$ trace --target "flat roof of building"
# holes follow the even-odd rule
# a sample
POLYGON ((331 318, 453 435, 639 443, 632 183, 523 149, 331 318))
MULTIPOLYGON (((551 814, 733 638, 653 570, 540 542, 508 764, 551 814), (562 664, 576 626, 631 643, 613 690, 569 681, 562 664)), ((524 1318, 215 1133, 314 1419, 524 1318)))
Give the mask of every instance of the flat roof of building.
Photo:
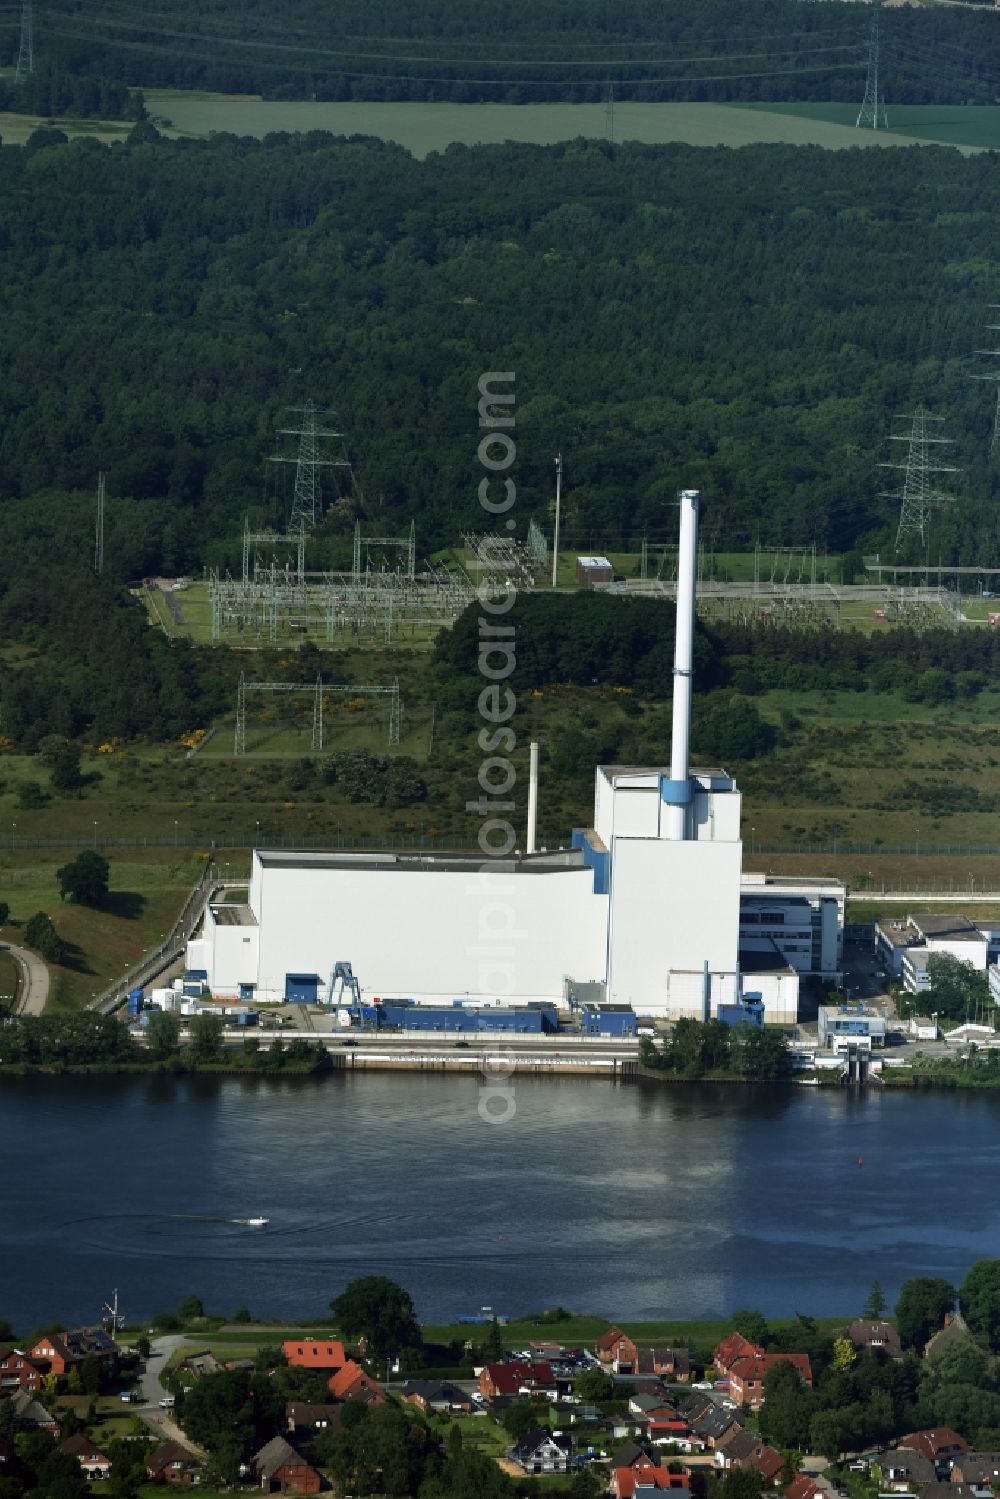
POLYGON ((221 904, 217 905, 213 903, 210 908, 216 924, 222 926, 257 926, 256 916, 248 904, 221 904))
POLYGON ((768 872, 748 871, 744 870, 741 875, 741 886, 748 892, 755 888, 785 888, 804 891, 812 888, 844 891, 846 883, 833 877, 821 876, 812 877, 777 875, 768 872))
POLYGON ((455 872, 484 871, 498 874, 541 875, 586 868, 581 850, 568 849, 529 854, 516 854, 509 857, 489 856, 479 852, 449 852, 434 854, 417 851, 323 852, 288 850, 254 849, 254 856, 263 868, 293 870, 357 870, 367 868, 393 872, 455 872))
POLYGON ((908 922, 925 936, 960 936, 965 933, 974 938, 982 936, 974 922, 967 916, 954 913, 917 912, 908 914, 908 922))
POLYGON ((740 971, 745 974, 791 974, 795 971, 782 954, 773 939, 765 937, 754 937, 741 940, 739 945, 738 960, 740 971))

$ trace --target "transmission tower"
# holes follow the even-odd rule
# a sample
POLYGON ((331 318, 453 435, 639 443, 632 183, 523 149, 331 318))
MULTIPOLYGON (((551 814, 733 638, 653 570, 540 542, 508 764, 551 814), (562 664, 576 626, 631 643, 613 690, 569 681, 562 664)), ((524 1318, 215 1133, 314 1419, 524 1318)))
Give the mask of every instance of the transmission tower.
MULTIPOLYGON (((996 395, 993 424, 989 448, 991 460, 1000 454, 1000 366, 989 373, 976 375, 975 378, 996 384, 996 395)), ((990 348, 974 351, 979 355, 1000 358, 1000 349, 990 348)), ((988 331, 1000 331, 1000 323, 985 325, 988 331)), ((1000 304, 988 304, 992 310, 1000 310, 1000 304)))
POLYGON ((884 98, 880 82, 880 22, 881 0, 873 0, 873 16, 868 51, 868 61, 865 93, 856 122, 856 128, 864 126, 874 129, 888 129, 884 98))
POLYGON ((613 81, 609 81, 607 86, 606 107, 606 133, 609 143, 613 145, 615 137, 615 93, 613 81))
POLYGON ((105 508, 105 475, 102 470, 98 477, 96 524, 93 567, 96 576, 100 577, 103 573, 104 559, 104 530, 105 508))
POLYGON ((308 400, 302 406, 289 409, 301 418, 298 425, 278 430, 281 435, 300 438, 297 456, 276 455, 270 461, 282 463, 294 463, 296 467, 293 502, 288 528, 289 534, 312 530, 317 520, 317 505, 319 494, 319 470, 325 467, 351 468, 347 458, 324 458, 320 456, 319 445, 321 440, 343 439, 343 433, 317 426, 318 411, 312 400, 308 400))
POLYGON ((934 503, 951 500, 953 496, 934 490, 930 483, 930 475, 960 472, 954 467, 930 463, 929 447, 948 443, 950 439, 928 436, 928 423, 939 422, 944 419, 932 417, 921 404, 909 418, 912 425, 907 435, 893 435, 889 440, 908 443, 907 461, 901 464, 884 464, 879 466, 901 469, 905 475, 902 493, 893 493, 890 497, 901 500, 901 505, 895 549, 898 554, 907 535, 918 535, 922 544, 925 540, 931 507, 934 503))
POLYGON ((33 31, 33 0, 22 0, 20 42, 14 82, 19 83, 34 72, 33 31))

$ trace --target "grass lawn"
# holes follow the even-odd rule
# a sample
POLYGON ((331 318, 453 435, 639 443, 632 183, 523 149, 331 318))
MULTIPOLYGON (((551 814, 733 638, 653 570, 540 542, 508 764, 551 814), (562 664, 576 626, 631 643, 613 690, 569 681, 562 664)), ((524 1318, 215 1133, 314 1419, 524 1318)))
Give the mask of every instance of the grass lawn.
MULTIPOLYGON (((167 134, 205 136, 214 130, 261 137, 272 131, 327 130, 337 134, 363 133, 398 142, 420 158, 457 142, 468 144, 524 141, 543 145, 582 137, 605 138, 607 131, 604 104, 536 104, 530 105, 423 103, 264 101, 258 97, 148 88, 144 93, 151 116, 167 134)), ((818 145, 834 149, 907 144, 919 140, 942 140, 976 150, 996 144, 1000 134, 995 117, 1000 111, 983 108, 911 108, 891 112, 891 132, 855 131, 856 106, 762 105, 746 107, 714 103, 643 103, 621 101, 615 107, 615 131, 618 141, 736 146, 775 142, 818 145)))
MULTIPOLYGON (((12 920, 22 926, 36 911, 47 911, 70 951, 65 965, 52 967, 48 1009, 58 1011, 81 1007, 160 940, 172 924, 201 871, 202 863, 181 849, 178 857, 163 861, 112 863, 111 900, 107 909, 96 910, 59 899, 56 870, 68 855, 35 855, 0 853, 0 887, 11 908, 12 920)), ((5 935, 17 942, 22 935, 17 925, 5 928, 5 935)))
MULTIPOLYGON (((5 1004, 12 1007, 17 1000, 20 987, 20 967, 13 957, 8 952, 0 951, 0 1004, 5 1004)), ((8 929, 4 935, 8 937, 16 937, 16 933, 8 929)))
MULTIPOLYGON (((915 141, 925 141, 983 149, 1000 149, 1000 106, 978 105, 888 105, 889 137, 905 137, 915 141)), ((818 102, 753 104, 733 106, 753 112, 824 123, 832 127, 854 129, 858 111, 857 104, 818 102)), ((858 135, 875 133, 858 131, 858 135)))

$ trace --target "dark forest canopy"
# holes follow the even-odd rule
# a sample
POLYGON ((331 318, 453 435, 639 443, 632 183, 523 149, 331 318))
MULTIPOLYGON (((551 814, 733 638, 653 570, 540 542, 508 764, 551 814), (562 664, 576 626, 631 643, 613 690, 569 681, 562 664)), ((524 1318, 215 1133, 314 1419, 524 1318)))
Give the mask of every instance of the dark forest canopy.
MULTIPOLYGON (((322 523, 312 565, 343 563, 356 508, 379 527, 415 523, 421 557, 484 520, 477 502, 477 379, 487 369, 515 370, 519 517, 547 523, 553 452, 565 453, 564 534, 568 546, 611 548, 643 535, 674 537, 669 505, 680 482, 703 488, 703 537, 720 551, 764 542, 891 549, 899 504, 883 494, 900 476, 881 472, 894 419, 922 400, 945 422, 956 502, 935 512, 930 560, 997 564, 1000 470, 988 462, 994 388, 971 379, 996 285, 995 254, 1000 185, 994 157, 932 147, 831 152, 782 146, 702 149, 576 141, 558 146, 457 147, 417 162, 400 147, 321 134, 167 142, 145 123, 113 147, 42 131, 25 147, 0 149, 0 243, 6 269, 0 354, 0 493, 7 537, 23 538, 43 523, 85 555, 98 469, 108 471, 107 567, 117 580, 238 563, 243 516, 283 524, 291 500, 288 466, 267 464, 288 406, 308 397, 335 409, 355 468, 356 488, 322 523)), ((0 587, 20 587, 16 548, 0 547, 0 587)))
MULTIPOLYGON (((422 0, 337 0, 166 0, 147 15, 130 0, 106 0, 95 10, 77 0, 50 0, 36 12, 36 49, 69 71, 112 77, 132 86, 178 86, 293 97, 527 102, 601 99, 612 80, 619 99, 853 100, 863 79, 871 10, 867 4, 802 4, 800 0, 607 0, 422 0)), ((991 103, 1000 89, 996 19, 975 5, 895 9, 884 18, 884 75, 894 102, 991 103)), ((17 28, 8 24, 4 48, 10 61, 17 55, 17 28)))

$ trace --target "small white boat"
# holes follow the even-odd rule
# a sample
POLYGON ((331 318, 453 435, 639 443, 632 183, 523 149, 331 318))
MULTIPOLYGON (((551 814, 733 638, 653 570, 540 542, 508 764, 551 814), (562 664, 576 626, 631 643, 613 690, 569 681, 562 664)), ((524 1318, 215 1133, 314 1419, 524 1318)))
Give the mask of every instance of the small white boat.
POLYGON ((257 1228, 266 1226, 270 1220, 266 1217, 260 1216, 236 1219, 232 1220, 234 1223, 257 1228))

